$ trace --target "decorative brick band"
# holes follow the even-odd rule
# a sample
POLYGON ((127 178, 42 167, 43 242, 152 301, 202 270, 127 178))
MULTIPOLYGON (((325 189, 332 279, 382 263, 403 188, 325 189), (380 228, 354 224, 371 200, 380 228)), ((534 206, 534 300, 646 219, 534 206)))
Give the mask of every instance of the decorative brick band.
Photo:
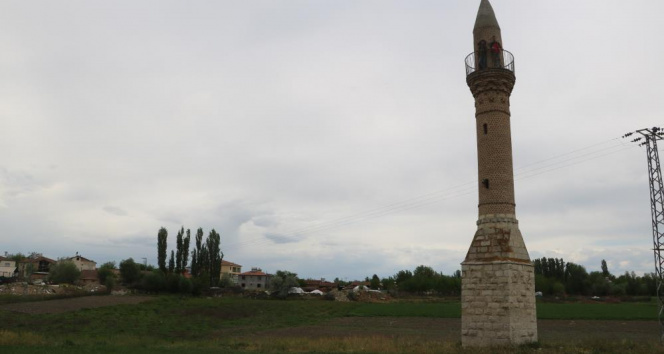
POLYGON ((480 216, 476 223, 478 226, 482 224, 491 223, 507 223, 518 224, 518 220, 516 219, 515 215, 511 214, 487 214, 480 216))
POLYGON ((508 95, 511 94, 515 81, 515 77, 513 72, 505 69, 489 69, 487 70, 477 71, 467 76, 466 81, 474 97, 477 98, 482 93, 489 91, 502 91, 508 95))

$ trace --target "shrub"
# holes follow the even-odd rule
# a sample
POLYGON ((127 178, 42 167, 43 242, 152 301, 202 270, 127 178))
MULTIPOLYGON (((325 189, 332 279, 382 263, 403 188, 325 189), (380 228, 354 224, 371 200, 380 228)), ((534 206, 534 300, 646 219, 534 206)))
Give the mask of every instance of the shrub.
POLYGON ((270 281, 270 287, 276 297, 284 299, 288 296, 289 290, 293 287, 298 287, 299 285, 297 274, 288 271, 284 271, 278 270, 275 275, 273 275, 270 281))
POLYGON ((171 293, 177 293, 179 290, 179 281, 181 276, 176 274, 170 274, 166 275, 166 290, 171 293))
POLYGON ((160 270, 156 270, 143 277, 141 283, 143 290, 154 293, 158 293, 166 289, 166 280, 164 274, 160 270))
POLYGON ((105 281, 103 283, 106 287, 108 292, 111 292, 112 290, 115 286, 115 276, 108 276, 110 277, 106 277, 105 281))
POLYGON ((209 281, 207 281, 210 277, 201 276, 193 278, 192 285, 192 294, 196 296, 200 296, 201 295, 205 292, 209 290, 209 281))
POLYGON ((188 279, 182 276, 181 276, 179 280, 178 289, 179 287, 179 292, 182 294, 191 294, 193 289, 192 282, 188 279))
POLYGON ((225 288, 229 287, 233 285, 230 275, 228 273, 224 273, 221 277, 219 283, 219 287, 225 288))
POLYGON ((132 258, 124 260, 120 263, 120 272, 122 279, 125 284, 132 284, 138 281, 141 275, 139 267, 132 258))
POLYGON ((105 284, 108 277, 115 277, 115 272, 114 274, 113 270, 116 269, 115 262, 106 262, 99 267, 97 272, 100 283, 105 284))
POLYGON ((78 280, 81 273, 73 262, 65 260, 61 260, 54 265, 50 267, 48 279, 50 281, 57 284, 60 283, 67 283, 72 284, 78 280))

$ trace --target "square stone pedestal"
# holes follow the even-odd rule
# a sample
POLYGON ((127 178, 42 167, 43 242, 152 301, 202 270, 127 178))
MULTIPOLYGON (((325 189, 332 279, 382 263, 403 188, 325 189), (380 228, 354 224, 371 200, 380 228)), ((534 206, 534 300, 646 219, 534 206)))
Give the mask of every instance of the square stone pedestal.
POLYGON ((533 266, 527 263, 508 261, 496 261, 492 262, 462 262, 462 343, 463 347, 478 346, 488 346, 515 345, 537 341, 537 330, 533 266))

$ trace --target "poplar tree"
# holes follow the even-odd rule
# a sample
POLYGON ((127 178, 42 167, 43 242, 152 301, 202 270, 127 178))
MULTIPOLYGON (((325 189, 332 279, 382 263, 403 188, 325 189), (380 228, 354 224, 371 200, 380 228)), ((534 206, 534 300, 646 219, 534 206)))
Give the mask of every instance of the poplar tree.
POLYGON ((221 267, 221 261, 223 257, 223 254, 220 249, 220 236, 213 228, 210 232, 206 241, 206 247, 208 252, 210 281, 210 286, 217 286, 219 282, 221 274, 220 275, 221 267))
POLYGON ((197 257, 197 251, 193 249, 192 254, 191 274, 191 275, 195 277, 199 275, 199 271, 197 257))
POLYGON ((161 271, 165 273, 167 269, 166 268, 167 246, 167 237, 168 233, 166 229, 162 227, 159 231, 158 234, 158 266, 161 271))
POLYGON ((183 240, 182 253, 182 265, 181 269, 182 271, 186 270, 186 268, 188 264, 189 253, 190 237, 190 231, 188 228, 186 232, 186 236, 183 240))
POLYGON ((601 265, 601 270, 604 277, 610 277, 611 274, 610 273, 608 269, 607 262, 603 259, 602 258, 601 265))
POLYGON ((204 247, 203 242, 203 238, 204 234, 202 228, 198 228, 195 238, 195 248, 192 259, 192 275, 198 276, 202 273, 203 269, 204 262, 203 247, 204 247), (193 272, 195 268, 195 274, 193 272))
POLYGON ((175 267, 174 252, 172 249, 169 262, 168 271, 169 273, 173 273, 175 267))
POLYGON ((184 228, 182 227, 178 232, 176 239, 176 252, 175 267, 175 271, 176 273, 181 274, 181 273, 183 269, 182 265, 183 251, 183 240, 184 228))

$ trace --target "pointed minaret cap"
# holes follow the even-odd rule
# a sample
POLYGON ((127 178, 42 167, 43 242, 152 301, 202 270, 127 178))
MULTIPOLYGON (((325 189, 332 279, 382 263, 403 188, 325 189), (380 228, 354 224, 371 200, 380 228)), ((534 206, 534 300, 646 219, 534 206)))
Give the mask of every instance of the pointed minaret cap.
POLYGON ((481 0, 480 6, 477 15, 475 25, 473 30, 474 44, 475 51, 479 51, 479 43, 483 40, 488 44, 494 41, 494 39, 504 47, 502 39, 500 26, 498 24, 493 8, 488 0, 481 0))
POLYGON ((478 12, 474 28, 474 31, 478 29, 484 28, 493 27, 500 29, 499 25, 496 18, 493 8, 488 0, 481 0, 480 6, 478 12))

